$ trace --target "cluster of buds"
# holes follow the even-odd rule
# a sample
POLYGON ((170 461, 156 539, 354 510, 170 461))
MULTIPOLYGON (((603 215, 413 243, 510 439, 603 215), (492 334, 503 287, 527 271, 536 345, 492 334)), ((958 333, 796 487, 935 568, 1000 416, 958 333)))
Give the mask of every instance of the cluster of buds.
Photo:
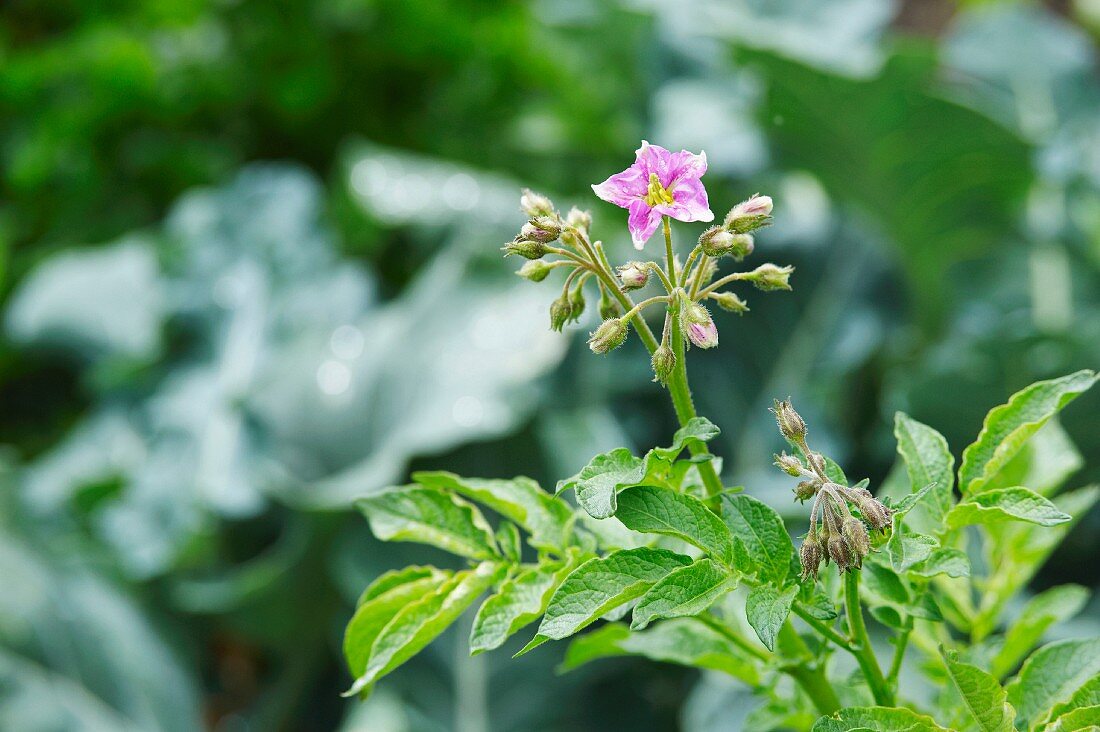
POLYGON ((817 578, 821 563, 834 562, 841 573, 862 567, 863 559, 871 550, 869 530, 886 531, 891 526, 892 510, 877 500, 862 486, 851 487, 834 482, 826 475, 826 460, 821 454, 811 451, 806 440, 807 429, 805 422, 788 400, 776 400, 773 409, 780 433, 803 454, 804 459, 784 452, 775 456, 775 463, 784 473, 801 479, 794 491, 797 501, 812 500, 810 527, 799 552, 802 570, 802 579, 817 578))

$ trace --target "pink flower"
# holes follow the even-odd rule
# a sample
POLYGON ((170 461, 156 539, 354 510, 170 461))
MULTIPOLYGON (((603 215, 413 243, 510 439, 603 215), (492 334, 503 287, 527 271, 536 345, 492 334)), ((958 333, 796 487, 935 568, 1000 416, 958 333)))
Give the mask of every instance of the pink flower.
POLYGON ((628 225, 635 247, 640 250, 659 226, 664 215, 684 222, 713 220, 714 216, 709 207, 707 195, 700 179, 707 169, 705 152, 697 155, 684 150, 676 154, 644 141, 637 151, 635 163, 627 169, 592 187, 597 196, 604 200, 629 210, 628 225))

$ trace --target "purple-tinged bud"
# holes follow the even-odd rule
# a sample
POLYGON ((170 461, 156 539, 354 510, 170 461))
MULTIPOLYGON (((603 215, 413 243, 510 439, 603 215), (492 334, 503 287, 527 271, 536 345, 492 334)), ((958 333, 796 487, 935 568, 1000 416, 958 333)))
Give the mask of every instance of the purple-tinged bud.
POLYGON ((561 231, 561 225, 554 217, 548 216, 540 216, 533 219, 523 226, 520 233, 521 238, 547 243, 551 242, 559 238, 561 231))
POLYGON ((602 322, 600 326, 590 334, 588 342, 590 349, 597 354, 604 354, 620 346, 626 339, 628 332, 627 324, 620 318, 611 318, 602 322))
POLYGON ((502 249, 505 257, 515 254, 531 260, 536 260, 542 258, 547 252, 545 244, 541 242, 517 237, 515 240, 506 244, 502 249))
POLYGON ((706 308, 697 302, 689 302, 684 304, 681 313, 681 326, 691 343, 700 348, 706 349, 718 346, 718 332, 713 320, 706 308))
POLYGON ((748 233, 769 224, 773 205, 772 199, 768 196, 762 196, 755 193, 752 197, 736 205, 727 215, 722 226, 733 233, 748 233))
POLYGON ((671 376, 676 365, 676 357, 674 352, 669 346, 662 344, 653 352, 651 363, 654 373, 654 381, 658 382, 662 384, 666 384, 671 376))
POLYGON ((840 573, 847 571, 855 566, 852 552, 848 544, 842 536, 838 534, 831 534, 828 539, 826 547, 828 556, 835 562, 840 573))
POLYGON ((579 286, 574 289, 569 298, 570 310, 569 320, 574 322, 578 321, 585 310, 586 306, 586 302, 583 291, 583 287, 579 286))
POLYGON ((811 577, 816 581, 820 565, 824 557, 823 548, 815 530, 812 526, 805 538, 799 552, 802 571, 801 577, 802 582, 811 577))
POLYGON ((798 483, 794 491, 796 500, 803 502, 815 496, 819 488, 819 483, 811 480, 805 480, 798 483))
POLYGON ((769 263, 761 265, 751 272, 747 278, 759 289, 763 291, 790 290, 789 279, 795 268, 788 266, 780 267, 774 264, 769 263))
POLYGON ((554 211, 553 203, 548 198, 529 189, 524 189, 521 198, 520 205, 523 212, 529 217, 533 218, 541 216, 549 216, 553 215, 554 211))
POLYGON ((793 477, 800 477, 805 469, 801 461, 798 457, 783 452, 774 456, 774 463, 780 470, 793 477))
POLYGON ((645 286, 648 282, 649 276, 649 269, 647 265, 640 262, 632 261, 617 268, 617 272, 619 277, 622 282, 622 291, 629 291, 637 289, 645 286))
POLYGON ((570 226, 581 230, 586 233, 590 230, 592 223, 592 217, 589 211, 579 209, 576 207, 572 207, 566 217, 566 223, 570 226))
MULTIPOLYGON (((770 410, 775 416, 780 431, 788 441, 798 443, 804 440, 807 431, 805 423, 801 416, 795 411, 789 398, 785 400, 774 400, 774 406, 770 410)), ((812 453, 809 458, 813 460, 812 453)))
POLYGON ((541 260, 531 260, 524 263, 522 267, 516 272, 517 275, 532 282, 541 282, 548 276, 552 269, 550 265, 541 260))
POLYGON ((552 330, 560 332, 569 319, 572 309, 568 299, 564 295, 553 301, 550 308, 550 326, 552 330))
POLYGON ((862 558, 866 556, 870 550, 870 542, 866 525, 859 518, 849 517, 844 520, 842 527, 842 535, 852 553, 855 564, 861 567, 862 563, 862 558))
POLYGON ((861 496, 856 505, 861 514, 870 526, 876 530, 884 530, 890 527, 892 518, 893 511, 874 498, 861 496))
POLYGON ((699 239, 699 244, 704 253, 713 257, 720 257, 730 253, 734 245, 734 235, 723 228, 719 226, 714 226, 705 230, 699 239))
POLYGON ((718 306, 724 310, 741 315, 749 311, 748 305, 742 298, 731 292, 718 292, 709 294, 709 298, 715 301, 718 306))

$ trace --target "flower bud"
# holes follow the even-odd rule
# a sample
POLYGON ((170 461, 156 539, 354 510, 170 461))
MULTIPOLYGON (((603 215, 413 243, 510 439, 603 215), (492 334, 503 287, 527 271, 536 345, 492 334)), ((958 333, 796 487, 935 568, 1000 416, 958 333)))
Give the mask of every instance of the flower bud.
POLYGON ((755 193, 752 197, 736 205, 727 215, 723 223, 723 227, 734 233, 744 234, 767 225, 770 221, 770 217, 773 207, 772 199, 768 196, 762 196, 755 193))
POLYGON ((537 241, 518 237, 514 240, 506 244, 502 249, 505 257, 516 254, 531 260, 541 259, 546 253, 546 247, 544 243, 537 241))
POLYGON ((804 480, 799 483, 794 490, 796 499, 802 502, 811 498, 817 493, 818 487, 818 483, 810 480, 804 480))
POLYGON ((812 527, 804 540, 799 552, 802 571, 801 579, 803 581, 811 577, 816 580, 819 568, 824 556, 822 545, 815 530, 812 527))
POLYGON ((838 570, 842 573, 855 566, 852 552, 848 544, 842 536, 838 534, 830 534, 827 543, 826 548, 828 556, 836 563, 838 570))
MULTIPOLYGON (((787 440, 796 443, 801 442, 805 437, 807 431, 805 423, 801 417, 794 409, 789 398, 785 401, 774 400, 774 405, 771 410, 775 416, 780 431, 787 440)), ((813 461, 813 453, 809 458, 813 461)))
POLYGON ((741 314, 749 311, 747 303, 737 295, 731 292, 719 292, 712 293, 708 296, 717 303, 719 307, 726 311, 741 314))
POLYGON ((717 329, 707 309, 699 303, 689 302, 684 305, 681 312, 681 327, 693 345, 705 349, 717 346, 718 342, 718 334, 717 329))
POLYGON ((622 291, 628 291, 638 289, 646 285, 649 278, 649 269, 644 263, 632 261, 617 268, 617 272, 619 277, 622 282, 622 291))
POLYGON ((553 216, 540 216, 531 220, 522 227, 520 234, 521 238, 532 240, 544 243, 551 242, 559 238, 561 231, 560 223, 553 216))
POLYGON ((763 291, 790 290, 789 279, 794 267, 788 266, 782 267, 769 263, 761 265, 751 272, 748 278, 757 288, 763 291))
POLYGON ((532 218, 542 216, 551 216, 554 212, 553 204, 548 198, 529 189, 524 189, 521 198, 520 204, 521 208, 526 215, 532 218))
POLYGON ((607 291, 601 288, 601 295, 599 303, 599 314, 602 319, 606 319, 618 317, 622 315, 622 310, 619 303, 612 299, 607 291))
POLYGON ((872 497, 861 497, 855 504, 861 514, 870 526, 876 530, 884 530, 890 527, 893 511, 872 497))
POLYGON ((853 561, 856 566, 861 566, 863 557, 867 555, 870 550, 870 543, 866 525, 860 519, 853 517, 847 517, 842 526, 842 535, 852 553, 853 561))
POLYGON ((699 244, 705 254, 714 257, 720 257, 730 252, 734 243, 734 235, 723 228, 719 226, 714 226, 705 230, 699 239, 699 244))
POLYGON ((797 456, 787 454, 786 451, 774 456, 774 463, 780 470, 793 477, 800 477, 805 467, 797 456))
POLYGON ((669 346, 662 344, 653 353, 651 362, 654 373, 654 380, 662 384, 667 384, 676 365, 676 357, 673 351, 669 346))
POLYGON ((529 260, 515 273, 519 276, 533 282, 541 282, 548 276, 552 269, 548 264, 541 260, 529 260))
POLYGON ((566 223, 570 226, 581 230, 586 233, 590 230, 592 223, 592 217, 590 212, 572 206, 566 217, 566 223))
POLYGON ((588 342, 590 349, 597 354, 604 354, 620 346, 626 339, 628 332, 627 324, 621 318, 609 318, 601 323, 599 327, 591 333, 588 342))
POLYGON ((550 326, 552 330, 560 332, 565 324, 569 319, 572 309, 568 299, 564 295, 553 301, 550 308, 550 326))
POLYGON ((586 307, 586 302, 583 291, 583 287, 579 286, 571 293, 569 300, 570 309, 569 320, 574 322, 579 320, 586 307))

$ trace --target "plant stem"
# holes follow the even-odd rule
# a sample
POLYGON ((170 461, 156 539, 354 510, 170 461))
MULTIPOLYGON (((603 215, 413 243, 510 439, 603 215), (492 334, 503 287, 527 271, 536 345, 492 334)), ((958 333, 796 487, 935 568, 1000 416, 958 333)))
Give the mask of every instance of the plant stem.
POLYGON ((770 655, 752 644, 748 640, 732 630, 717 618, 707 613, 703 613, 697 616, 702 622, 729 640, 739 648, 758 660, 766 662, 770 660, 770 655))
MULTIPOLYGON (((792 677, 809 697, 821 714, 829 714, 840 708, 840 703, 820 664, 811 665, 807 659, 800 663, 783 666, 783 671, 792 677)), ((813 658, 810 650, 804 641, 795 630, 788 619, 779 630, 778 642, 780 647, 788 650, 798 657, 805 659, 813 658)))
POLYGON ((877 705, 894 706, 894 695, 884 678, 871 644, 864 621, 859 596, 859 572, 849 570, 845 575, 845 604, 850 634, 850 643, 877 705))
POLYGON ((905 652, 911 634, 913 629, 913 619, 910 615, 907 620, 906 627, 902 630, 900 635, 896 639, 895 644, 895 650, 891 665, 887 675, 887 681, 891 689, 896 689, 897 681, 905 652))
POLYGON ((842 649, 854 654, 854 650, 847 640, 831 627, 812 615, 798 603, 793 603, 791 610, 816 631, 842 649))

